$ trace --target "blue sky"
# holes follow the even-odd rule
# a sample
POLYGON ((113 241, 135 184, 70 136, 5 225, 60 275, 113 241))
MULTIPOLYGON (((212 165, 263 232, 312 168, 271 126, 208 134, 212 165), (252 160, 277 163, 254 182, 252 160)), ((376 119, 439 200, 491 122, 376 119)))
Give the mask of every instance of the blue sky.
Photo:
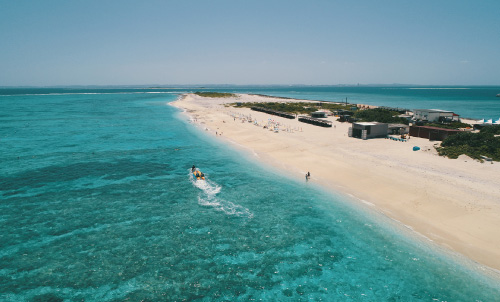
POLYGON ((281 1, 239 0, 183 1, 114 1, 0 0, 0 86, 103 85, 250 84, 309 84, 314 85, 359 84, 385 84, 398 83, 432 85, 500 85, 500 0, 470 1, 405 1, 334 1, 281 1))

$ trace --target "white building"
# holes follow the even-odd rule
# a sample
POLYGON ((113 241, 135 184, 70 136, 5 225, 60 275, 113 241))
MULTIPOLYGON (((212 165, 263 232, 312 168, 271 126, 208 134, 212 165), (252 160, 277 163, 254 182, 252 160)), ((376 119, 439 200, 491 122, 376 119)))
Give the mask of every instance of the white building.
POLYGON ((413 120, 420 121, 436 122, 445 121, 459 121, 459 116, 451 111, 442 110, 438 109, 414 109, 413 111, 414 115, 413 116, 413 120))

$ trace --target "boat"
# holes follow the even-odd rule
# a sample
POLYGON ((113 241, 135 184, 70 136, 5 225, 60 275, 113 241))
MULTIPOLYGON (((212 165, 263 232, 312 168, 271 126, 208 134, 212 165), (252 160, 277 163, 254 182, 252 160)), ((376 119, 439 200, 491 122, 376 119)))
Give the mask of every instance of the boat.
POLYGON ((496 97, 500 97, 500 93, 496 95, 496 97))
POLYGON ((193 173, 193 177, 194 176, 196 180, 205 180, 205 176, 204 175, 201 171, 197 170, 196 169, 193 173))

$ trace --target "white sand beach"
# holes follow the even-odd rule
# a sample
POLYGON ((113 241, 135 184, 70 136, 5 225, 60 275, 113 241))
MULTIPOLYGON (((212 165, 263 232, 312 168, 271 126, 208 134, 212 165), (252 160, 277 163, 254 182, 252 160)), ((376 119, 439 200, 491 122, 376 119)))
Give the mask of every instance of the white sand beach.
POLYGON ((479 162, 462 155, 458 160, 438 156, 433 142, 426 139, 412 137, 407 143, 385 139, 374 139, 364 140, 348 137, 349 123, 340 123, 333 117, 328 117, 335 127, 324 128, 243 108, 224 107, 223 103, 246 102, 288 102, 293 101, 253 95, 238 95, 234 98, 207 98, 189 94, 170 104, 184 110, 198 126, 209 134, 237 145, 257 155, 256 159, 288 171, 291 176, 304 179, 307 171, 311 172, 311 181, 332 190, 350 195, 374 205, 378 211, 398 221, 424 236, 481 264, 500 270, 500 162, 479 162), (270 118, 284 125, 278 133, 262 127, 270 118), (250 117, 261 126, 241 120, 240 116, 250 117), (413 146, 421 147, 420 151, 413 151, 413 146))

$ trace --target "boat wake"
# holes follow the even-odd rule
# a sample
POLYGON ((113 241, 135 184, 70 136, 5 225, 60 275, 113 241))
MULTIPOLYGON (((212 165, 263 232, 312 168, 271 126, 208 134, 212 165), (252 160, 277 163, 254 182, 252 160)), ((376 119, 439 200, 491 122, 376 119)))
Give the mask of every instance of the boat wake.
POLYGON ((197 180, 194 178, 192 173, 190 173, 190 180, 192 184, 196 187, 201 190, 198 196, 198 204, 205 206, 214 208, 215 210, 223 212, 228 215, 233 215, 238 217, 242 217, 253 218, 253 213, 248 209, 242 206, 233 203, 217 196, 218 193, 220 193, 222 187, 216 183, 210 180, 197 180))

